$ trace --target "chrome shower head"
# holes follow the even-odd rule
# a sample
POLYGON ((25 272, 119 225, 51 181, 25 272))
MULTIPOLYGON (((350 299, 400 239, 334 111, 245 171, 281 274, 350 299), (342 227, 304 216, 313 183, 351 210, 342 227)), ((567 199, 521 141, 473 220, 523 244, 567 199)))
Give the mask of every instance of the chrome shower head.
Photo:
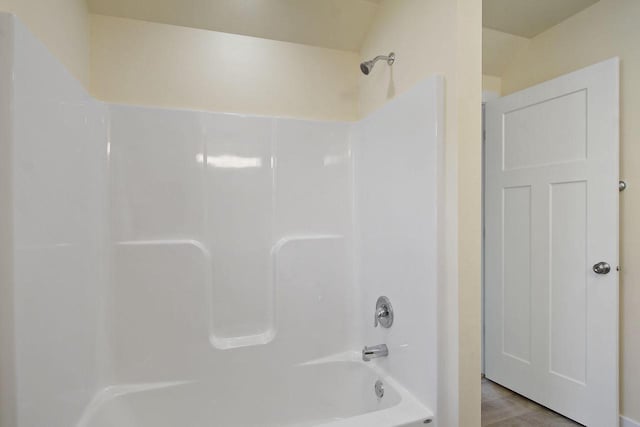
POLYGON ((395 55, 392 51, 388 56, 380 55, 371 60, 360 63, 360 68, 363 74, 368 75, 371 71, 377 61, 382 60, 386 61, 389 66, 393 65, 395 59, 395 55))

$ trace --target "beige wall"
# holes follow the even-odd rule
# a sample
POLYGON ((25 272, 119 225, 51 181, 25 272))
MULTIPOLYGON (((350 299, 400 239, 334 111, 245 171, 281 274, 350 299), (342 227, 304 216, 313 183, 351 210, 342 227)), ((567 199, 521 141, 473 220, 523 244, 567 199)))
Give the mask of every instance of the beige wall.
POLYGON ((617 56, 621 58, 621 174, 630 186, 621 196, 621 412, 628 417, 640 421, 640 335, 638 327, 640 323, 640 239, 640 23, 640 0, 602 0, 591 7, 532 39, 527 48, 521 51, 507 68, 502 77, 503 93, 507 94, 611 57, 617 56))
POLYGON ((441 357, 438 412, 440 426, 480 426, 480 252, 481 143, 480 134, 481 77, 481 2, 470 0, 383 0, 375 20, 361 51, 361 60, 394 51, 398 57, 393 67, 377 67, 369 76, 360 78, 360 113, 365 115, 428 76, 438 73, 445 76, 446 127, 445 131, 446 145, 445 151, 446 175, 445 237, 448 260, 441 273, 446 281, 441 288, 440 303, 444 309, 438 318, 448 333, 441 337, 441 357))
POLYGON ((523 50, 529 44, 529 39, 506 33, 488 28, 483 28, 482 39, 483 73, 488 75, 501 76, 517 52, 523 50))
POLYGON ((482 79, 482 85, 483 91, 487 91, 495 93, 499 95, 502 93, 502 81, 500 77, 489 75, 483 74, 482 79))
POLYGON ((215 111, 334 120, 352 120, 358 117, 357 98, 359 71, 359 60, 356 53, 237 35, 91 14, 91 86, 93 94, 99 98, 110 102, 196 109, 215 111))
POLYGON ((350 51, 358 51, 365 36, 371 21, 377 10, 376 1, 364 0, 243 0, 87 0, 91 13, 187 27, 256 37, 350 51))
POLYGON ((85 0, 0 0, 0 10, 14 13, 58 58, 74 76, 87 86, 89 81, 89 33, 88 10, 85 0))

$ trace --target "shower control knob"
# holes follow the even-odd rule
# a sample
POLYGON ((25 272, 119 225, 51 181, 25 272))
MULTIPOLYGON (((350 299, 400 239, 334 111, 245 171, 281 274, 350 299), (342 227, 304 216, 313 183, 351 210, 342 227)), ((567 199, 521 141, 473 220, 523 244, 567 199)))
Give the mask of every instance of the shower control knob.
POLYGON ((608 274, 611 270, 611 268, 609 264, 605 262, 599 262, 593 266, 593 271, 597 274, 608 274))
POLYGON ((374 319, 374 327, 377 327, 379 323, 383 328, 389 328, 392 326, 394 318, 393 308, 388 298, 384 296, 380 296, 377 301, 374 319))

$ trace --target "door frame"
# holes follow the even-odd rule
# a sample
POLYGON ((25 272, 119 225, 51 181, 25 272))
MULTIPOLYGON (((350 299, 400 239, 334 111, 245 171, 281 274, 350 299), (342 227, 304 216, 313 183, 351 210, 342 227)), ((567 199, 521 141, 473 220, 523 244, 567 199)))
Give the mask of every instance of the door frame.
POLYGON ((485 108, 485 104, 490 101, 501 97, 500 93, 493 91, 483 90, 482 94, 481 115, 481 160, 482 164, 481 193, 481 302, 482 306, 481 313, 481 377, 484 377, 485 371, 485 186, 486 148, 486 134, 485 127, 486 123, 485 108))

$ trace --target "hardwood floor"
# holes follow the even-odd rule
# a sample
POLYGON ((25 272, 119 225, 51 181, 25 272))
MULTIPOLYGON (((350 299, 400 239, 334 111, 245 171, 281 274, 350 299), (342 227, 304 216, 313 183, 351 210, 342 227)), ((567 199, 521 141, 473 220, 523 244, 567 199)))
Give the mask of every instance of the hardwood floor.
POLYGON ((554 427, 581 426, 581 425, 558 414, 484 378, 482 380, 482 427, 554 427))

